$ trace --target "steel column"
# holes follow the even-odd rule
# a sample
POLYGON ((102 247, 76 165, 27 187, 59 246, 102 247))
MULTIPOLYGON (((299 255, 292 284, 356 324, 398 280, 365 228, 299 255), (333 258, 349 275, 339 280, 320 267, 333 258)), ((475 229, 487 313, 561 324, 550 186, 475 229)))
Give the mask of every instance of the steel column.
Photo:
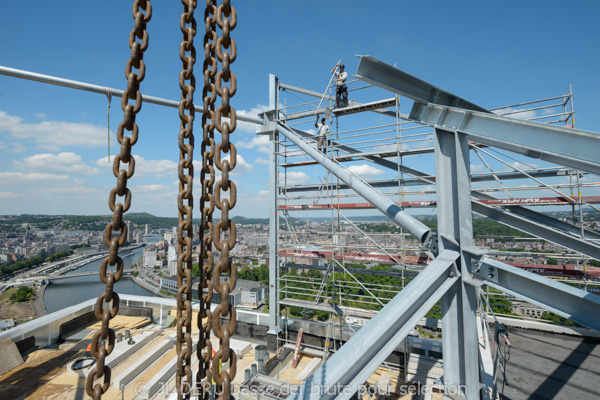
POLYGON ((326 399, 348 400, 420 321, 430 309, 450 287, 458 281, 458 272, 456 268, 456 261, 460 255, 456 252, 447 250, 442 253, 400 292, 345 344, 302 384, 299 391, 289 396, 289 400, 326 399))
MULTIPOLYGON (((438 229, 440 251, 473 246, 469 149, 466 135, 439 130, 435 131, 435 160, 437 177, 436 184, 438 229)), ((479 399, 479 362, 476 317, 477 300, 475 288, 459 279, 442 298, 442 317, 444 372, 444 383, 458 387, 466 387, 466 399, 479 399)), ((462 276, 469 276, 470 255, 461 250, 459 268, 462 276)))
MULTIPOLYGON (((279 219, 278 216, 278 151, 278 133, 274 129, 269 135, 269 147, 270 151, 269 158, 269 238, 268 238, 269 250, 269 334, 277 335, 280 330, 279 318, 278 283, 279 267, 278 244, 279 219)), ((272 121, 277 114, 278 101, 278 79, 275 75, 269 74, 269 110, 275 110, 271 113, 266 113, 266 118, 272 121)))

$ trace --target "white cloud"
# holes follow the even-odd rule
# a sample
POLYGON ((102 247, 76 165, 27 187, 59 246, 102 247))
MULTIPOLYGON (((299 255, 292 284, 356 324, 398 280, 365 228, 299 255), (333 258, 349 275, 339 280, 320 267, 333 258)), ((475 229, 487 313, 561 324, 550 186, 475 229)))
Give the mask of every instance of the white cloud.
POLYGON ((5 150, 12 153, 18 153, 26 151, 28 149, 23 145, 21 144, 16 142, 5 144, 4 142, 0 141, 0 150, 5 150))
POLYGON ((470 164, 470 171, 473 173, 480 172, 484 170, 484 165, 482 164, 474 165, 476 164, 470 164))
MULTIPOLYGON (((134 155, 135 161, 135 174, 140 174, 137 176, 142 176, 148 174, 153 174, 157 177, 173 176, 177 176, 177 172, 178 164, 170 160, 162 159, 164 160, 147 160, 141 156, 137 155, 134 155)), ((96 165, 102 168, 112 169, 114 157, 112 154, 110 157, 110 164, 108 161, 106 156, 96 161, 96 165)), ((195 160, 193 165, 197 165, 195 160)))
POLYGON ((46 114, 42 113, 34 113, 34 116, 37 118, 41 119, 45 119, 47 117, 46 114))
MULTIPOLYGON (((268 110, 270 108, 266 105, 257 104, 257 105, 249 110, 237 110, 237 116, 254 117, 258 118, 258 114, 262 113, 268 110)), ((256 124, 238 120, 237 123, 238 125, 236 131, 238 130, 242 132, 255 133, 256 128, 256 124)))
POLYGON ((43 153, 24 158, 23 161, 14 161, 15 168, 22 171, 35 172, 48 172, 65 173, 81 175, 96 175, 100 174, 100 170, 92 167, 81 161, 82 157, 72 152, 65 152, 56 154, 43 153))
POLYGON ((263 191, 259 191, 258 196, 261 197, 268 197, 270 192, 267 190, 261 190, 263 191))
POLYGON ((0 198, 5 199, 15 198, 19 197, 23 197, 25 195, 11 192, 0 192, 0 198))
POLYGON ((90 147, 106 146, 107 141, 106 128, 86 123, 73 123, 61 121, 44 121, 37 123, 30 123, 24 122, 22 118, 9 115, 3 111, 0 111, 0 132, 10 132, 11 136, 16 139, 26 140, 34 143, 40 148, 50 151, 59 151, 61 147, 71 146, 90 147))
POLYGON ((367 164, 363 164, 359 165, 352 165, 348 167, 349 171, 355 174, 356 175, 364 177, 381 175, 385 173, 384 171, 371 166, 367 164))
POLYGON ((533 168, 537 168, 539 167, 538 164, 532 163, 534 164, 526 164, 516 161, 510 164, 510 165, 515 168, 517 168, 521 170, 529 170, 533 168))
POLYGON ((269 153, 269 137, 266 135, 258 135, 253 137, 250 141, 239 141, 235 144, 237 148, 257 148, 258 151, 262 153, 269 153))
MULTIPOLYGON (((229 172, 231 176, 239 176, 251 171, 254 167, 249 163, 238 153, 236 159, 236 165, 234 170, 229 172)), ((200 173, 202 166, 202 161, 195 158, 193 162, 195 174, 198 177, 200 177, 200 173)), ((215 183, 221 179, 221 173, 215 164, 214 166, 215 176, 215 183)), ((226 154, 228 155, 223 156, 222 160, 230 160, 230 154, 226 154)), ((178 180, 175 182, 178 184, 178 180)))
POLYGON ((269 164, 269 161, 260 157, 257 157, 255 161, 256 164, 267 165, 269 164))
POLYGON ((170 190, 167 186, 160 184, 152 184, 150 185, 141 185, 137 186, 132 189, 133 192, 147 193, 162 192, 166 192, 170 190))
POLYGON ((12 143, 9 144, 12 148, 8 150, 13 153, 19 153, 24 152, 27 150, 26 146, 16 142, 12 143))
MULTIPOLYGON (((253 166, 247 162, 245 160, 240 154, 237 154, 236 160, 236 164, 235 168, 230 174, 235 176, 236 175, 241 175, 246 173, 253 169, 253 166)), ((228 154, 227 156, 223 157, 223 160, 230 160, 230 155, 228 154)))
POLYGON ((23 183, 48 183, 65 182, 69 180, 67 175, 61 175, 46 173, 34 173, 12 172, 0 172, 0 184, 5 185, 11 186, 23 183))
MULTIPOLYGON (((288 185, 293 185, 302 183, 306 182, 309 178, 308 175, 303 172, 287 172, 287 179, 286 181, 288 185)), ((284 179, 283 175, 280 175, 280 184, 284 184, 284 179)))
POLYGON ((84 186, 80 183, 74 182, 73 184, 69 183, 68 185, 45 187, 46 188, 36 187, 30 192, 37 195, 50 195, 55 196, 54 200, 62 198, 66 198, 70 201, 74 200, 73 196, 88 200, 92 198, 92 195, 104 195, 108 196, 108 192, 103 191, 97 188, 84 186))

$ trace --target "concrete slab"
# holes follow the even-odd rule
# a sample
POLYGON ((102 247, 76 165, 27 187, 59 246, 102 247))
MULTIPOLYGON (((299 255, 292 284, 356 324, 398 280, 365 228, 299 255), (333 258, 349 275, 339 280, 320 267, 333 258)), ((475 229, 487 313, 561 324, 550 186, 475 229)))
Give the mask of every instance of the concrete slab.
MULTIPOLYGON (((144 400, 151 399, 160 389, 165 390, 164 386, 172 379, 177 369, 177 356, 175 356, 147 382, 145 383, 143 392, 138 395, 134 400, 144 400)), ((196 357, 194 357, 197 347, 197 341, 194 341, 192 347, 192 360, 196 357)))
POLYGON ((126 386, 145 370, 148 366, 155 362, 159 358, 163 356, 166 351, 175 345, 176 338, 174 334, 157 343, 156 347, 139 357, 129 368, 114 379, 111 386, 118 389, 122 386, 126 386))
POLYGON ((322 359, 317 358, 313 358, 308 364, 296 377, 297 380, 301 382, 305 381, 305 380, 311 376, 322 363, 322 359))
MULTIPOLYGON (((140 350, 149 342, 159 335, 161 331, 155 330, 151 331, 144 331, 139 334, 131 337, 135 343, 130 346, 126 340, 116 343, 112 353, 106 358, 105 364, 112 368, 126 359, 136 352, 140 350)), ((71 374, 86 378, 93 369, 93 367, 89 369, 82 369, 74 371, 71 367, 74 362, 72 362, 67 365, 67 372, 71 374)))

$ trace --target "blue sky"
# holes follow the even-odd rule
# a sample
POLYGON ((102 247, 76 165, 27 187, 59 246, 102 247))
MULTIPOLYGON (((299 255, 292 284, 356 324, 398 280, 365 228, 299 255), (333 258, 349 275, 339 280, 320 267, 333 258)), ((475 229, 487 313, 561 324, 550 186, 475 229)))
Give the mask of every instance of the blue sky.
MULTIPOLYGON (((341 58, 350 74, 356 72, 358 54, 371 55, 484 107, 490 108, 565 94, 572 83, 575 96, 576 128, 600 132, 597 109, 600 103, 600 26, 597 22, 600 6, 596 1, 561 2, 557 1, 508 1, 504 2, 456 1, 407 2, 403 1, 269 1, 246 0, 234 2, 238 12, 238 27, 232 33, 238 45, 238 57, 232 68, 238 78, 238 92, 232 103, 239 112, 251 114, 264 110, 268 100, 268 74, 275 73, 283 82, 322 92, 327 84, 331 67, 341 58)), ((0 75, 0 214, 108 214, 107 197, 115 182, 107 160, 107 97, 0 75)), ((111 0, 96 2, 35 0, 30 2, 4 2, 0 16, 0 65, 124 90, 125 86, 124 67, 130 51, 126 40, 133 25, 130 2, 111 0)), ((137 119, 141 136, 132 153, 137 155, 136 173, 128 185, 133 192, 132 211, 144 211, 161 216, 175 216, 178 117, 176 110, 145 103, 137 119)), ((178 74, 181 67, 178 56, 180 1, 155 0, 149 26, 150 46, 144 57, 148 70, 140 91, 145 94, 175 100, 179 99, 178 74)), ((233 177, 238 181, 238 204, 233 215, 267 217, 268 182, 265 147, 250 125, 240 125, 233 139, 239 143, 238 167, 233 177)), ((386 179, 394 174, 357 161, 352 168, 367 179, 386 179)), ((122 118, 119 99, 113 99, 111 110, 111 155, 119 150, 113 133, 122 118)), ((341 120, 339 130, 381 123, 378 117, 360 116, 341 120)), ((289 174, 299 183, 315 182, 324 177, 322 169, 314 168, 289 174)), ((416 158, 405 162, 414 168, 433 172, 431 160, 416 158)), ((377 90, 356 94, 357 99, 383 99, 392 95, 377 90)), ((280 99, 287 104, 303 101, 304 97, 287 94, 280 99)), ((475 171, 484 169, 481 161, 472 158, 475 171)), ((196 75, 201 76, 201 61, 196 67, 196 75)), ((584 195, 597 194, 592 187, 584 195)), ((402 113, 411 109, 403 104, 402 113)), ((489 158, 490 166, 499 166, 489 158)))

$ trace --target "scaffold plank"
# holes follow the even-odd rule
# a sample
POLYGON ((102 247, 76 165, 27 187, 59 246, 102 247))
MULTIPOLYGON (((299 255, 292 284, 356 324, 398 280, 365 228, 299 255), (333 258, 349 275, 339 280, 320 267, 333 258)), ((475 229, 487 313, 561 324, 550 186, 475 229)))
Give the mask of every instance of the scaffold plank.
POLYGON ((373 102, 361 104, 351 105, 347 107, 342 108, 332 109, 333 114, 339 116, 352 114, 360 112, 368 111, 373 110, 384 109, 388 107, 396 106, 396 98, 392 98, 373 102))

